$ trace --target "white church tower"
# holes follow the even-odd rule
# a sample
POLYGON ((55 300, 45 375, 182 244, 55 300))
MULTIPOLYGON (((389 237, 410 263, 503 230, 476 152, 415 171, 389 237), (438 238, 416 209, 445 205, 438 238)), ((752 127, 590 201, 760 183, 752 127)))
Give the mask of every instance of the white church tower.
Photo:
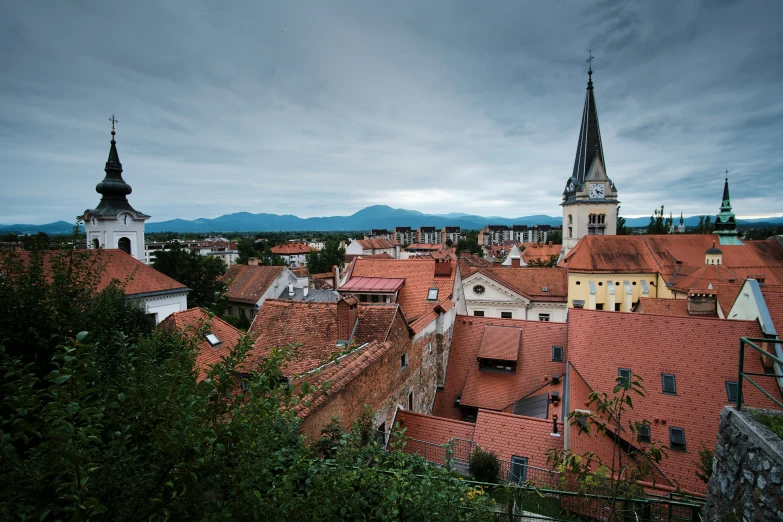
POLYGON ((105 167, 106 176, 96 187, 96 191, 103 196, 99 204, 94 210, 86 210, 81 218, 84 222, 88 248, 102 248, 120 249, 145 263, 144 234, 145 222, 150 216, 137 211, 131 207, 127 199, 133 188, 122 179, 123 170, 117 152, 114 126, 117 121, 113 115, 110 119, 112 124, 110 153, 105 167))
MULTIPOLYGON (((607 176, 593 89, 591 66, 588 71, 589 77, 578 144, 572 176, 568 179, 563 195, 563 229, 563 255, 568 253, 582 237, 589 235, 616 235, 617 208, 619 203, 617 199, 617 189, 613 181, 607 176)), ((592 62, 592 55, 588 61, 592 62)))

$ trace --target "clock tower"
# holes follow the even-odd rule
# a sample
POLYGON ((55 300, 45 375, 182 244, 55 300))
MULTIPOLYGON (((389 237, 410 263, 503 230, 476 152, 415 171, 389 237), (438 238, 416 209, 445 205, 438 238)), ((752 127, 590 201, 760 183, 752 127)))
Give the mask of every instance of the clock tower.
POLYGON ((117 153, 114 124, 118 121, 113 117, 109 119, 112 123, 110 152, 105 167, 106 177, 96 187, 96 191, 103 196, 97 208, 86 210, 80 218, 84 223, 88 249, 103 247, 104 248, 119 249, 145 263, 144 234, 145 222, 150 216, 137 211, 129 204, 126 196, 132 192, 131 186, 126 183, 122 177, 123 170, 117 153))
POLYGON ((568 178, 563 195, 563 229, 563 255, 567 254, 581 238, 587 235, 615 235, 618 203, 616 186, 613 181, 607 176, 593 87, 591 66, 588 72, 589 77, 574 166, 572 176, 568 178))

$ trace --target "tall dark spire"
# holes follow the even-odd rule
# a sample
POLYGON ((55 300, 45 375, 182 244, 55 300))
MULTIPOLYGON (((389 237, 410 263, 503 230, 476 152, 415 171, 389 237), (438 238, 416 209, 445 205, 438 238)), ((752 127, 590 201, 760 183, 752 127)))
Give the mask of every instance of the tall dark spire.
POLYGON ((149 217, 133 209, 127 200, 127 196, 132 192, 132 188, 122 177, 123 170, 117 150, 115 136, 116 135, 115 126, 118 120, 113 115, 110 119, 112 126, 110 148, 109 155, 104 169, 106 174, 104 179, 96 185, 96 191, 103 196, 98 206, 93 212, 95 216, 109 216, 116 215, 123 210, 130 211, 141 217, 149 217))
POLYGON ((595 158, 598 157, 606 169, 606 164, 604 159, 592 79, 592 69, 591 65, 593 57, 591 53, 588 62, 590 66, 588 72, 589 77, 588 81, 578 144, 572 177, 575 184, 582 184, 595 158))
POLYGON ((728 179, 728 172, 727 170, 724 185, 723 196, 720 211, 716 216, 714 227, 715 231, 720 237, 721 244, 735 244, 728 241, 738 241, 737 237, 738 233, 736 219, 735 215, 732 211, 732 207, 730 201, 728 179))
POLYGON ((731 209, 729 190, 728 179, 728 171, 727 169, 725 175, 725 179, 722 202, 721 210, 726 210, 730 211, 731 209))

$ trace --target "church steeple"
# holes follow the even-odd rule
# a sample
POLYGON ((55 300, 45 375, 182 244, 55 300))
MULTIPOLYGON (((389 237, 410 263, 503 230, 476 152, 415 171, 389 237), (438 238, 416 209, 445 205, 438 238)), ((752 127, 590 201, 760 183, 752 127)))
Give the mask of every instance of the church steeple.
POLYGON ((604 167, 606 166, 601 139, 592 79, 592 70, 591 65, 588 71, 589 77, 587 87, 578 143, 572 176, 575 184, 583 184, 593 162, 597 157, 604 167))
POLYGON ((735 215, 732 211, 732 207, 730 202, 728 178, 728 171, 726 171, 722 201, 720 211, 716 216, 714 228, 715 233, 719 235, 721 245, 732 244, 742 244, 737 237, 738 233, 736 219, 735 215))

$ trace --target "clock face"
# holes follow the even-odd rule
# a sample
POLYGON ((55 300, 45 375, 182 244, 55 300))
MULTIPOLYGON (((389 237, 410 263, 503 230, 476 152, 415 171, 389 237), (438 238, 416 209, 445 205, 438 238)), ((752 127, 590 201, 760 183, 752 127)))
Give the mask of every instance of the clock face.
POLYGON ((120 226, 126 227, 130 225, 132 221, 132 217, 127 214, 121 214, 117 216, 117 221, 120 226))
POLYGON ((590 184, 589 197, 593 199, 604 198, 604 184, 590 184))

